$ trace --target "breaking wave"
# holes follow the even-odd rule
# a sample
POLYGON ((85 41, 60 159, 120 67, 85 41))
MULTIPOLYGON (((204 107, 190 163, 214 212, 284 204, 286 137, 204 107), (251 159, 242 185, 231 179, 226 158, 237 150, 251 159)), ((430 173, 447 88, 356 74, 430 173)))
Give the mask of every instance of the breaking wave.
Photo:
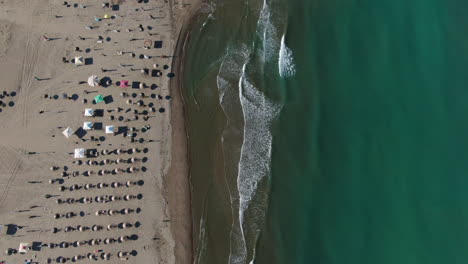
POLYGON ((285 39, 285 35, 283 35, 281 41, 281 45, 279 53, 279 61, 278 59, 279 73, 280 77, 285 78, 294 76, 296 73, 296 67, 294 63, 294 60, 292 50, 286 46, 285 39))

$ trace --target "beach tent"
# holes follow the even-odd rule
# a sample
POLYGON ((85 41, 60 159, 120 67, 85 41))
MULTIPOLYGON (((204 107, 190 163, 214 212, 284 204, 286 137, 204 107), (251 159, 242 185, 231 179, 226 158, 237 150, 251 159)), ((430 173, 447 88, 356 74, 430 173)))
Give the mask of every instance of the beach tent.
POLYGON ((75 57, 74 62, 75 65, 83 65, 84 63, 84 58, 82 57, 75 57))
POLYGON ((96 95, 94 98, 95 102, 98 103, 103 102, 104 100, 104 98, 102 94, 98 94, 100 95, 96 95))
POLYGON ((127 80, 122 80, 120 83, 120 87, 124 88, 129 87, 129 81, 127 80))
POLYGON ((113 125, 108 125, 110 126, 106 126, 105 131, 106 134, 113 134, 115 130, 115 129, 113 125))
POLYGON ((86 130, 92 130, 93 126, 93 123, 91 122, 84 122, 83 125, 83 129, 86 130))
POLYGON ((84 116, 89 117, 93 117, 94 115, 94 109, 90 108, 86 108, 84 114, 84 116))
POLYGON ((66 138, 69 138, 76 132, 73 130, 69 127, 67 127, 63 132, 63 133, 66 138))
POLYGON ((85 156, 85 149, 83 148, 77 148, 79 149, 75 149, 74 154, 74 158, 84 158, 85 156))
POLYGON ((92 87, 98 86, 99 84, 99 80, 98 76, 94 75, 93 75, 89 77, 88 80, 88 84, 92 87))

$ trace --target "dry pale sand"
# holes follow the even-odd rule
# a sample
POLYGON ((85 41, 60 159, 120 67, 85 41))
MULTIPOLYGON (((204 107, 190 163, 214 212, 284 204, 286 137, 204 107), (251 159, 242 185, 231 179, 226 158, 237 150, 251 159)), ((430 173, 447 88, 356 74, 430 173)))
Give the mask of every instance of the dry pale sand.
POLYGON ((154 0, 142 1, 121 1, 118 11, 100 6, 107 1, 79 0, 67 2, 72 6, 66 8, 60 0, 0 0, 0 95, 5 91, 9 94, 0 99, 6 106, 0 106, 0 225, 14 224, 19 227, 14 234, 0 234, 0 251, 18 247, 21 242, 37 245, 65 242, 88 241, 85 245, 64 248, 34 247, 25 254, 2 255, 0 259, 12 263, 23 263, 27 258, 42 264, 61 255, 67 258, 94 253, 100 260, 81 260, 76 263, 104 262, 111 263, 122 260, 128 263, 192 263, 190 200, 185 135, 182 106, 179 91, 174 87, 180 77, 173 68, 177 69, 173 56, 183 26, 198 8, 199 1, 154 0), (136 129, 136 139, 145 138, 145 143, 132 143, 121 134, 113 135, 98 129, 87 132, 81 139, 74 135, 68 140, 61 132, 69 126, 77 130, 85 121, 95 122, 97 127, 111 125, 136 129), (109 159, 111 164, 99 165, 78 165, 72 154, 75 148, 103 150, 130 149, 137 148, 141 152, 103 155, 83 160, 102 161, 109 159), (107 196, 112 195, 117 199, 106 203, 93 202, 88 204, 79 202, 57 204, 58 199, 90 197, 107 196), (91 87, 87 84, 78 84, 92 74, 112 79, 113 83, 110 87, 91 87), (141 185, 69 190, 72 185, 124 183, 139 181, 141 185), (137 172, 98 176, 98 170, 126 169, 131 166, 138 168, 137 172), (128 214, 120 214, 96 216, 96 211, 125 208, 137 210, 128 214), (121 80, 145 83, 149 88, 121 88, 114 84, 121 80), (82 56, 93 64, 80 66, 62 62, 62 58, 72 59, 76 56, 82 56), (96 225, 105 227, 100 231, 63 231, 68 226, 75 228, 80 225, 86 227, 96 225), (163 73, 161 77, 144 76, 138 69, 147 68, 152 70, 154 64, 163 73), (145 39, 163 41, 162 48, 143 49, 145 39), (102 109, 103 116, 83 117, 84 108, 102 109), (132 102, 143 100, 145 107, 127 103, 127 98, 121 96, 122 92, 136 95, 132 102), (107 103, 92 104, 92 98, 101 93, 112 101, 107 103), (55 219, 54 215, 68 212, 83 213, 83 216, 55 219), (104 238, 117 238, 128 235, 128 241, 104 244, 104 238), (107 230, 108 224, 131 223, 131 227, 124 229, 120 227, 107 230), (135 163, 113 163, 117 158, 126 159, 136 158, 135 163), (129 201, 117 200, 127 194, 141 196, 129 201), (101 260, 100 253, 112 253, 111 260, 101 260), (134 253, 122 258, 117 257, 118 251, 134 253), (116 17, 95 22, 95 18, 102 18, 106 14, 116 17), (64 179, 63 183, 49 184, 50 179, 64 179), (90 239, 101 239, 98 245, 89 245, 90 239), (134 110, 138 111, 139 120, 125 121, 135 117, 134 110), (140 54, 149 55, 151 59, 138 59, 140 54), (105 139, 100 142, 90 140, 91 136, 105 139), (58 97, 58 99, 45 99, 44 94, 58 97), (86 171, 94 171, 93 176, 82 175, 86 171), (148 111, 149 120, 145 121, 143 111, 148 111), (151 128, 145 132, 140 131, 145 125, 151 128), (63 99, 64 93, 75 100, 63 99), (103 37, 103 43, 98 43, 98 35, 103 37), (172 79, 166 75, 172 72, 176 74, 172 79), (51 166, 60 167, 55 171, 50 171, 51 166), (77 177, 70 175, 75 171, 79 173, 77 177), (137 30, 140 23, 145 30, 137 30), (157 110, 153 114, 149 104, 157 110), (43 36, 54 39, 47 42, 43 36), (60 190, 61 186, 67 187, 65 191, 60 190), (70 176, 60 175, 66 171, 70 176), (148 97, 139 97, 142 92, 148 97), (52 232, 55 227, 61 231, 52 232), (165 113, 158 112, 164 107, 165 113), (90 30, 84 26, 95 27, 90 30))

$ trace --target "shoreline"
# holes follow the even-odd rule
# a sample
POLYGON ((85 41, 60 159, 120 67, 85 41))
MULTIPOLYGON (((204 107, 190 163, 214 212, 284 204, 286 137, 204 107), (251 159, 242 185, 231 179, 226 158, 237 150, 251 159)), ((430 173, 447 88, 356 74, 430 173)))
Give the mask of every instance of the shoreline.
POLYGON ((174 50, 174 54, 175 58, 172 62, 171 68, 180 76, 170 83, 169 88, 173 97, 171 108, 171 152, 171 166, 168 172, 167 183, 167 198, 169 205, 169 213, 172 220, 171 231, 175 244, 174 252, 175 258, 175 263, 193 263, 195 254, 196 246, 193 236, 193 224, 191 202, 192 190, 190 180, 190 160, 189 151, 190 147, 189 138, 186 128, 185 104, 183 94, 183 82, 184 68, 183 63, 185 59, 185 46, 189 38, 192 27, 192 22, 196 19, 202 1, 197 1, 185 15, 186 19, 184 23, 181 23, 180 29, 175 30, 178 34, 174 50))

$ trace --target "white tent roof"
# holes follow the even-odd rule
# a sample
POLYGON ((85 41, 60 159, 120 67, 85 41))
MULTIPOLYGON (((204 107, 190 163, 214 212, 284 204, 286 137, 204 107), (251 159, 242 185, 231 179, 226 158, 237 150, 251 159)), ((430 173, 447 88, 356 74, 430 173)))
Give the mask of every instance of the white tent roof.
POLYGON ((77 148, 79 149, 75 149, 74 154, 74 158, 84 158, 85 156, 85 149, 83 148, 77 148))
POLYGON ((91 130, 93 127, 93 123, 91 122, 84 122, 83 125, 83 129, 86 130, 91 130))
POLYGON ((27 252, 27 248, 29 245, 29 243, 20 243, 19 247, 18 252, 22 253, 26 253, 27 252))
POLYGON ((107 127, 106 125, 105 132, 107 134, 113 134, 115 130, 114 126, 112 125, 108 125, 107 127))
POLYGON ((88 79, 88 84, 92 87, 98 86, 99 82, 99 80, 98 76, 94 75, 91 75, 88 79))
POLYGON ((69 127, 68 127, 62 132, 66 138, 70 138, 75 132, 74 130, 69 127))
POLYGON ((75 57, 75 63, 74 61, 75 65, 83 65, 84 63, 84 58, 82 57, 75 57))
POLYGON ((86 108, 84 114, 84 116, 90 117, 94 116, 94 109, 90 108, 86 108))

